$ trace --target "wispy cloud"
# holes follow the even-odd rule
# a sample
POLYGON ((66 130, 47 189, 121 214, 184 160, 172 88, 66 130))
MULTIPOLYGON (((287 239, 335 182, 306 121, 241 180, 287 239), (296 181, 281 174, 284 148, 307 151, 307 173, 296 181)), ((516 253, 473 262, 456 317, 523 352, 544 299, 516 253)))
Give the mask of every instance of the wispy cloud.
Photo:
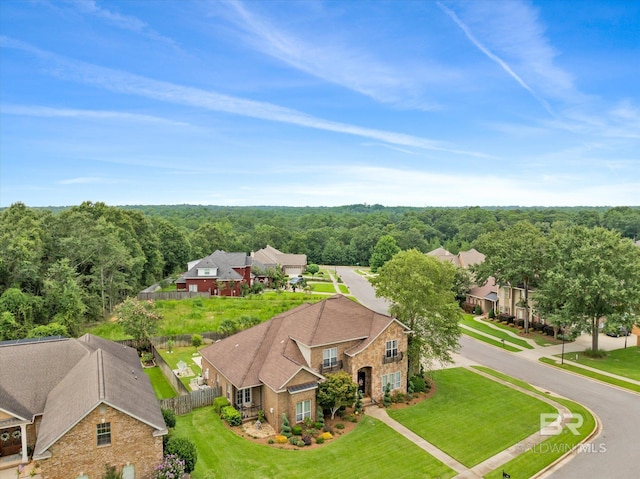
POLYGON ((58 181, 58 184, 66 185, 79 184, 116 184, 121 182, 120 180, 110 179, 102 177, 77 177, 75 178, 71 178, 58 181))
POLYGON ((86 119, 126 121, 152 123, 161 123, 176 126, 188 126, 188 123, 171 120, 155 116, 114 111, 92 110, 72 109, 54 108, 41 106, 23 105, 9 105, 2 105, 2 114, 49 118, 69 118, 86 119))
POLYGON ((454 12, 439 2, 438 3, 439 8, 450 17, 462 30, 470 41, 482 52, 493 61, 495 62, 509 75, 546 109, 551 114, 555 114, 554 113, 547 101, 543 98, 520 77, 504 60, 490 50, 479 40, 475 37, 467 25, 466 26, 454 12))
POLYGON ((321 119, 296 110, 269 103, 240 98, 200 89, 152 79, 117 70, 68 59, 39 49, 19 41, 5 37, 0 37, 0 47, 18 49, 28 52, 47 62, 50 73, 65 79, 95 86, 114 92, 140 96, 160 101, 266 120, 377 140, 391 144, 428 150, 433 150, 484 158, 490 157, 483 153, 463 150, 444 142, 406 134, 369 128, 321 119))
POLYGON ((161 41, 175 47, 176 43, 172 39, 162 35, 154 30, 146 23, 135 17, 118 13, 99 6, 95 0, 71 0, 71 4, 79 11, 85 14, 94 16, 118 28, 141 34, 155 40, 161 41))
MULTIPOLYGON (((238 0, 231 0, 223 3, 227 6, 226 17, 243 33, 242 37, 253 48, 308 74, 367 96, 379 102, 390 104, 403 109, 414 109, 426 111, 442 108, 437 102, 423 98, 421 92, 422 88, 416 80, 406 73, 408 68, 399 69, 380 60, 362 46, 357 46, 343 38, 336 38, 340 35, 334 31, 330 34, 317 34, 313 41, 308 38, 313 34, 308 31, 302 34, 287 30, 282 26, 248 8, 246 4, 238 0)), ((433 68, 433 75, 451 77, 452 73, 441 66, 433 68)))

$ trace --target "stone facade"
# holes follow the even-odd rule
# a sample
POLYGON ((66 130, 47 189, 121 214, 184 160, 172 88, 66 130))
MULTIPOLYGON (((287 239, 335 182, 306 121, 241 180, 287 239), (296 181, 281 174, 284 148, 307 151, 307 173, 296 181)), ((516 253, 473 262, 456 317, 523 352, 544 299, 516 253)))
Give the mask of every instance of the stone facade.
POLYGON ((102 404, 91 412, 49 448, 51 458, 40 460, 42 479, 72 479, 86 475, 90 479, 98 479, 102 477, 105 464, 116 465, 119 470, 124 466, 133 465, 136 479, 150 478, 156 465, 162 461, 162 436, 153 437, 155 429, 124 413, 102 404), (97 446, 96 426, 104 422, 111 424, 111 445, 97 446))

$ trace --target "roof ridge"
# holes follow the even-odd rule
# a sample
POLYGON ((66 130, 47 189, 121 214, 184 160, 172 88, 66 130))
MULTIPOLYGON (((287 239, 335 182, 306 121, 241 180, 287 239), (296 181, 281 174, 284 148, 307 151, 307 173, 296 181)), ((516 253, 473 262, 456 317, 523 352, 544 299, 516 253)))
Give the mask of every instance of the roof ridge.
POLYGON ((106 387, 104 373, 104 367, 103 352, 101 348, 96 350, 97 355, 98 369, 97 367, 98 379, 98 395, 100 400, 104 400, 105 398, 106 387))
POLYGON ((316 320, 313 328, 313 332, 312 336, 310 340, 310 344, 313 344, 315 337, 317 333, 318 325, 322 316, 322 314, 327 303, 327 300, 332 299, 330 298, 326 298, 328 299, 324 301, 320 301, 320 309, 316 317, 316 320))
POLYGON ((245 380, 251 369, 251 364, 253 364, 254 360, 258 354, 262 349, 264 343, 270 331, 273 326, 273 321, 268 321, 261 324, 267 324, 267 329, 261 339, 259 345, 255 348, 254 353, 252 359, 249 364, 249 367, 247 367, 244 374, 241 379, 240 384, 243 384, 245 380))

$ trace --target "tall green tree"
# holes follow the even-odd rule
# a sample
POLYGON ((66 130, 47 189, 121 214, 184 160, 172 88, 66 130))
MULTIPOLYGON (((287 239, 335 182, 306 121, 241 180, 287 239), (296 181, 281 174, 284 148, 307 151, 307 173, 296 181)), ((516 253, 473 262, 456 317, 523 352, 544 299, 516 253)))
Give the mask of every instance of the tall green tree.
POLYGON ((114 311, 117 319, 122 326, 126 334, 131 335, 136 341, 149 340, 157 332, 159 319, 161 319, 161 315, 155 312, 155 308, 153 303, 149 301, 139 301, 138 299, 129 297, 117 306, 114 311))
POLYGON ((390 235, 385 235, 380 238, 375 246, 371 257, 369 263, 371 267, 371 271, 375 273, 382 266, 401 250, 398 246, 394 237, 390 235))
POLYGON ((44 283, 45 303, 51 319, 66 328, 67 332, 73 336, 79 335, 80 331, 80 327, 86 308, 83 302, 83 291, 78 281, 78 273, 70 266, 68 258, 59 260, 50 267, 48 271, 44 283))
POLYGON ((551 233, 544 258, 545 266, 535 298, 539 309, 544 314, 556 314, 569 319, 580 328, 590 331, 592 338, 592 350, 597 353, 600 320, 610 317, 615 318, 625 315, 637 317, 640 313, 640 248, 634 246, 631 240, 621 238, 620 234, 600 227, 588 228, 581 226, 575 226, 567 229, 556 229, 551 233))
POLYGON ((524 293, 524 300, 521 306, 524 308, 524 329, 528 334, 530 317, 529 304, 529 291, 535 284, 541 272, 542 260, 545 249, 546 239, 540 229, 528 222, 520 222, 502 231, 496 231, 484 234, 476 241, 476 248, 485 255, 485 261, 473 267, 478 284, 484 284, 491 275, 499 285, 522 286, 524 293))
POLYGON ((457 349, 460 332, 458 323, 461 318, 461 311, 455 299, 453 288, 455 266, 447 262, 441 262, 437 259, 413 249, 398 253, 380 268, 377 277, 372 280, 377 296, 386 298, 392 302, 391 313, 411 329, 408 339, 409 376, 419 373, 422 364, 428 367, 435 361, 444 362, 452 362, 451 353, 457 349))
POLYGON ((357 385, 346 371, 340 371, 336 373, 327 375, 326 381, 319 383, 317 396, 318 402, 323 408, 328 409, 331 413, 332 420, 336 412, 343 406, 352 406, 356 401, 357 385))

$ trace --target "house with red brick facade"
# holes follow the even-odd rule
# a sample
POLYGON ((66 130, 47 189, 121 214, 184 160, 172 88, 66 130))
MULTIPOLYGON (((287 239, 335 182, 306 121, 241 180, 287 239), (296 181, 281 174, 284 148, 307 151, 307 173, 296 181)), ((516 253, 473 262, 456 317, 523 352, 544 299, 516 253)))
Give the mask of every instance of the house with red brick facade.
POLYGON ((98 479, 102 477, 105 464, 116 465, 126 479, 142 479, 151 477, 155 466, 162 461, 162 436, 167 434, 166 426, 149 379, 143 371, 135 349, 90 335, 85 335, 77 339, 49 338, 0 343, 0 458, 0 469, 13 468, 33 460, 38 462, 42 479, 98 479))
POLYGON ((410 330, 396 319, 373 311, 341 295, 336 295, 318 303, 303 305, 276 316, 270 320, 214 343, 202 349, 202 369, 209 385, 220 387, 223 395, 240 411, 245 419, 256 418, 260 409, 265 412, 265 418, 276 431, 280 430, 283 412, 292 424, 303 422, 307 417, 315 421, 317 408, 316 396, 318 384, 326 379, 326 375, 345 370, 358 385, 365 398, 381 401, 387 383, 392 390, 407 388, 407 336, 410 330))
POLYGON ((263 264, 244 253, 230 253, 218 250, 206 257, 189 262, 187 271, 175 283, 178 291, 208 293, 214 296, 241 296, 242 283, 250 286, 256 281, 267 282, 265 274, 266 268, 263 264))

